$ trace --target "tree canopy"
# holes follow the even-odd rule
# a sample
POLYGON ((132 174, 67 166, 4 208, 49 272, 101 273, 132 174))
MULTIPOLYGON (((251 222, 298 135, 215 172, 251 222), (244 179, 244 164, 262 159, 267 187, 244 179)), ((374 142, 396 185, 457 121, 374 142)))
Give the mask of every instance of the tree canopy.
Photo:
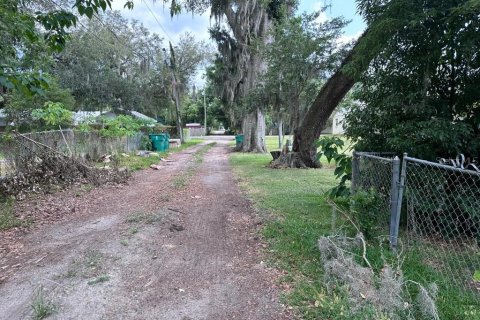
POLYGON ((368 69, 360 75, 359 79, 361 84, 355 98, 360 101, 350 111, 347 117, 347 135, 357 142, 357 148, 372 151, 382 151, 407 152, 414 156, 430 159, 440 156, 453 156, 461 152, 478 157, 480 150, 479 136, 480 116, 480 57, 478 53, 480 46, 480 20, 479 1, 455 1, 427 1, 408 3, 395 0, 384 6, 367 6, 363 0, 361 9, 368 21, 382 18, 384 28, 395 27, 390 38, 382 42, 382 48, 369 64, 368 69))

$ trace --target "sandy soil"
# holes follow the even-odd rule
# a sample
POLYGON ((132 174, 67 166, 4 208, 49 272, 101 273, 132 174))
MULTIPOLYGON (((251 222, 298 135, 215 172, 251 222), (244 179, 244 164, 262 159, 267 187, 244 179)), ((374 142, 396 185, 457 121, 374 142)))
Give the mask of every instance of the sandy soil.
POLYGON ((172 188, 172 180, 193 164, 192 153, 203 147, 198 146, 171 156, 173 162, 165 163, 160 171, 146 170, 136 173, 128 185, 103 187, 79 192, 78 188, 25 201, 16 208, 17 212, 39 221, 31 228, 0 233, 0 319, 30 319, 34 315, 32 304, 43 305, 52 304, 56 312, 47 319, 288 319, 293 318, 279 302, 280 289, 276 285, 279 273, 263 264, 261 251, 264 246, 257 236, 260 221, 248 201, 236 186, 228 161, 227 141, 221 141, 204 155, 204 160, 186 186, 179 190, 172 188))

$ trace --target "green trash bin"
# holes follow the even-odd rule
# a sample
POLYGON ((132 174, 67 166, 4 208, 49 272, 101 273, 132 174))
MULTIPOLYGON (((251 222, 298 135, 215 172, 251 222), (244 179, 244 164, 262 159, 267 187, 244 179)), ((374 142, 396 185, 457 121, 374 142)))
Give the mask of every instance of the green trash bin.
POLYGON ((150 134, 150 139, 152 143, 152 147, 153 151, 164 151, 166 150, 165 146, 166 136, 165 134, 150 134))
POLYGON ((244 135, 242 134, 240 134, 235 136, 236 146, 238 148, 240 148, 243 143, 244 139, 244 135))
POLYGON ((166 133, 165 135, 166 137, 165 150, 169 150, 170 137, 169 133, 166 133))

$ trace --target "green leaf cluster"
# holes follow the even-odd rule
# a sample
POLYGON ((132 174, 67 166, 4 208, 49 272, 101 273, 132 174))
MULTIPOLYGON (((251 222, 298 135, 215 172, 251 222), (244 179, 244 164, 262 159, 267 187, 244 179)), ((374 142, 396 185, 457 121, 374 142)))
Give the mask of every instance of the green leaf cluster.
POLYGON ((100 130, 100 134, 106 137, 119 137, 132 136, 138 133, 142 126, 142 122, 130 116, 124 115, 120 115, 112 119, 106 119, 104 122, 104 128, 100 130))
POLYGON ((32 116, 34 120, 37 120, 42 122, 46 128, 57 128, 60 126, 68 126, 72 124, 73 120, 73 113, 65 108, 64 104, 57 102, 52 102, 48 101, 50 102, 46 102, 44 108, 40 109, 36 109, 32 111, 32 116))
POLYGON ((330 190, 330 196, 335 198, 338 197, 347 196, 351 193, 347 184, 351 180, 352 174, 352 157, 340 151, 344 148, 345 142, 341 138, 334 136, 325 136, 316 141, 316 147, 319 148, 316 157, 318 162, 322 156, 326 157, 329 164, 333 160, 336 165, 334 172, 335 178, 340 180, 339 181, 338 185, 330 190))
POLYGON ((368 32, 358 49, 357 59, 375 54, 368 67, 359 77, 360 84, 354 98, 359 102, 354 104, 347 116, 346 134, 357 143, 356 149, 368 151, 386 151, 398 153, 406 152, 412 156, 433 160, 440 156, 447 157, 462 153, 475 157, 480 156, 480 56, 477 51, 480 46, 480 20, 478 16, 480 1, 459 1, 455 0, 441 1, 393 1, 358 1, 360 10, 369 24, 368 32))

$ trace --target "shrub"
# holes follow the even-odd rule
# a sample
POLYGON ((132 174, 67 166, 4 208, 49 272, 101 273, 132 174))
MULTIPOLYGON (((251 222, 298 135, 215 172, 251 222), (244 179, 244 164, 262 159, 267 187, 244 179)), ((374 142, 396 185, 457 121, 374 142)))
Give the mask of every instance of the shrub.
POLYGON ((386 215, 382 210, 382 200, 374 189, 371 189, 367 191, 359 191, 352 195, 349 202, 349 210, 352 216, 360 230, 364 235, 366 239, 372 239, 375 234, 377 229, 381 224, 381 219, 386 215))

